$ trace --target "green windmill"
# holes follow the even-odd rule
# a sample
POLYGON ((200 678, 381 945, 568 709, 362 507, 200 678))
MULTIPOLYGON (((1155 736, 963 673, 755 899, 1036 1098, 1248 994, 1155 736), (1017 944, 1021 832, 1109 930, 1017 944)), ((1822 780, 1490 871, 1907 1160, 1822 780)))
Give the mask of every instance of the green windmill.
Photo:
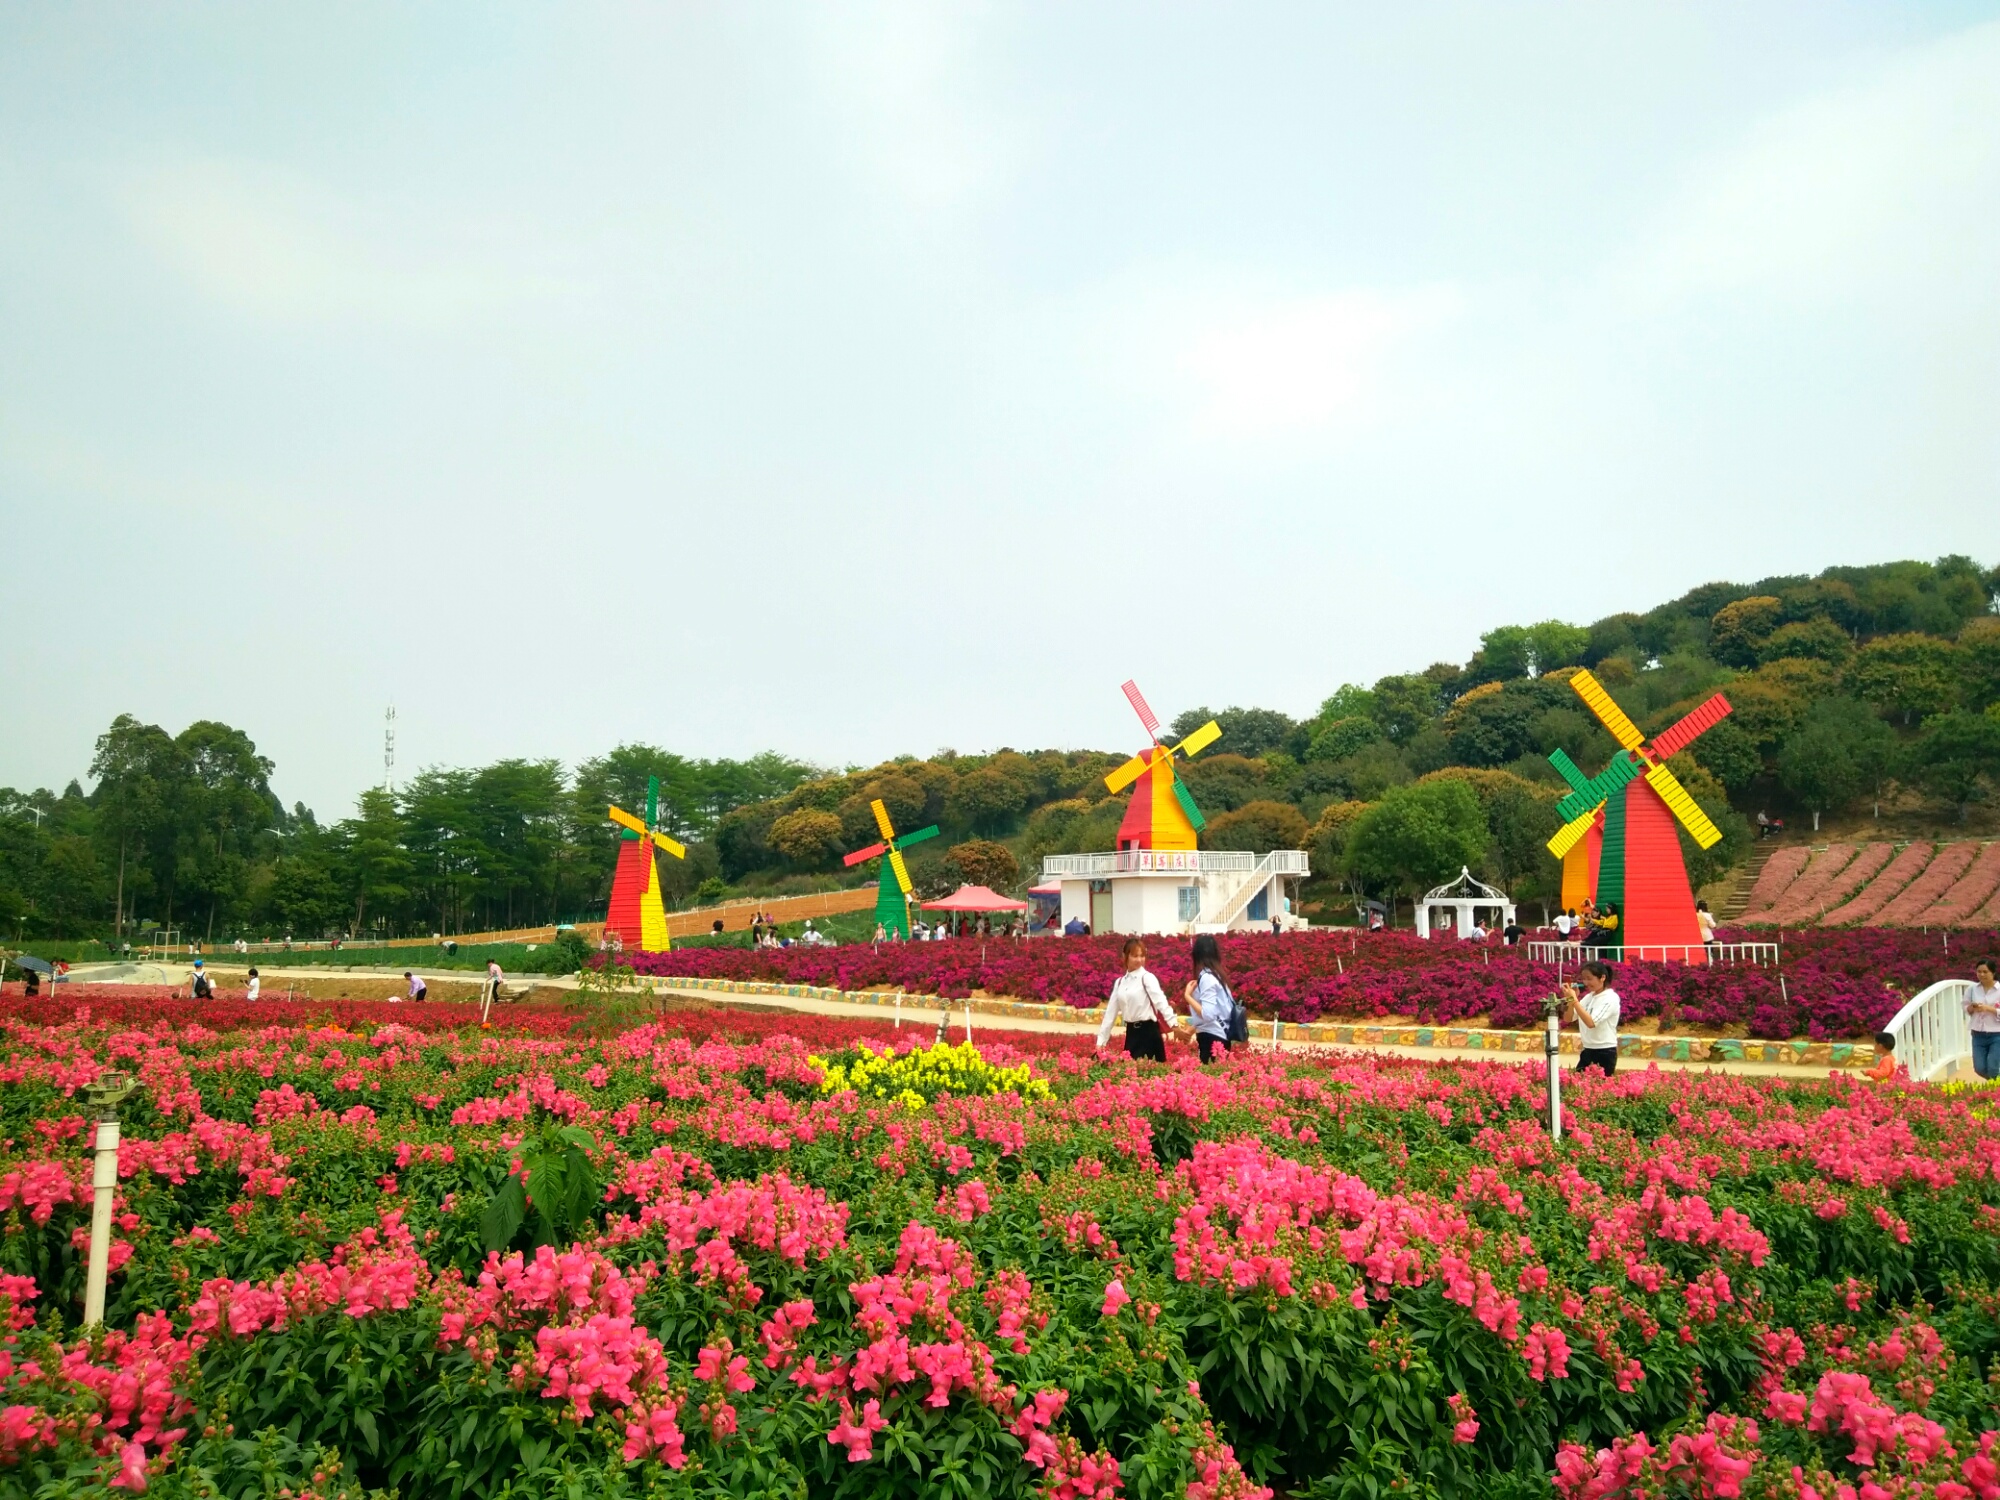
POLYGON ((901 837, 896 834, 884 803, 878 798, 870 803, 882 840, 846 855, 843 862, 850 868, 870 858, 883 857, 876 910, 878 922, 886 932, 896 933, 906 939, 910 936, 909 901, 913 888, 902 851, 911 845, 937 836, 940 830, 935 824, 901 837))

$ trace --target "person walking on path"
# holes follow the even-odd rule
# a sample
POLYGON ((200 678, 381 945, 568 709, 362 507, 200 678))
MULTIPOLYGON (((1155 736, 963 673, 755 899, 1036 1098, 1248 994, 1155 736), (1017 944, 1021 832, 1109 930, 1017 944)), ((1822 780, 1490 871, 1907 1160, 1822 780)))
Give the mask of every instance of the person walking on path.
POLYGON ((1134 1059, 1150 1059, 1165 1063, 1164 1031, 1179 1024, 1156 977, 1145 968, 1145 948, 1141 938, 1128 938, 1122 949, 1125 971, 1112 986, 1096 1038, 1096 1046, 1100 1051, 1109 1041, 1115 1020, 1124 1020, 1126 1053, 1134 1059))
POLYGON ((1213 1060, 1217 1044, 1225 1051, 1232 1051, 1230 1024, 1235 1002, 1223 973, 1218 940, 1214 935, 1205 933, 1194 938, 1191 951, 1191 962, 1195 977, 1184 986, 1184 996, 1202 1064, 1207 1065, 1213 1060))
POLYGON ((1701 933, 1701 940, 1705 946, 1714 944, 1716 940, 1716 923, 1705 899, 1696 902, 1696 914, 1701 933))
POLYGON ((1612 971, 1610 965, 1598 960, 1590 960, 1580 968, 1581 993, 1576 985, 1565 984, 1558 993, 1565 1003, 1563 1020, 1576 1022, 1579 1029, 1580 1054, 1577 1071, 1594 1068, 1609 1076, 1615 1073, 1618 1054, 1618 1026, 1621 1004, 1617 991, 1611 987, 1612 971))
POLYGON ((1974 1071, 1979 1078, 1990 1080, 2000 1075, 2000 982, 1996 982, 1995 960, 1985 959, 1975 965, 1973 987, 1966 994, 1963 1004, 1971 1037, 1974 1071))

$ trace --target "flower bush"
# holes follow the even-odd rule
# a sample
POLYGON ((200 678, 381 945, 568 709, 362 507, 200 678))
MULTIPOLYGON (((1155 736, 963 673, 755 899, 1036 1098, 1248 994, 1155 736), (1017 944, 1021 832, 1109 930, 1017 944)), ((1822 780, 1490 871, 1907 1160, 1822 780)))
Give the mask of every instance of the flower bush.
POLYGON ((955 1045, 940 1042, 929 1048, 917 1048, 899 1053, 892 1048, 875 1050, 864 1041, 849 1053, 831 1060, 809 1056, 807 1064, 823 1069, 820 1092, 831 1095, 850 1090, 863 1099, 893 1099, 916 1111, 942 1094, 981 1096, 1010 1091, 1030 1100, 1048 1098, 1051 1088, 1046 1080, 1034 1077, 1029 1066, 997 1067, 968 1042, 955 1045))
MULTIPOLYGON (((2000 947, 2000 933, 1927 934, 1909 929, 1862 928, 1785 933, 1781 968, 1713 967, 1631 961, 1616 966, 1626 1025, 1656 1017, 1663 1026, 1731 1030, 1762 1038, 1850 1039, 1871 1036, 1911 994, 1940 978, 1965 974, 1975 953, 2000 947)), ((1505 1029, 1539 1026, 1542 1000, 1558 983, 1557 966, 1531 962, 1521 950, 1453 942, 1426 942, 1406 933, 1333 932, 1223 937, 1223 954, 1233 987, 1254 1014, 1291 1021, 1410 1018, 1427 1025, 1485 1022, 1505 1029)), ((825 948, 688 950, 636 957, 641 973, 817 985, 852 990, 882 988, 959 998, 978 992, 1087 1008, 1101 1006, 1123 966, 1117 936, 1019 941, 965 939, 825 948)), ((1190 975, 1185 942, 1157 938, 1147 959, 1171 996, 1190 975)), ((1771 933, 1744 934, 1768 942, 1771 933)))
POLYGON ((606 1036, 265 1024, 249 1029, 7 1022, 0 1098, 0 1494, 532 1496, 1047 1496, 1644 1495, 1997 1496, 1995 1361, 2000 1352, 2000 1135, 1975 1093, 1644 1072, 1578 1079, 1562 1143, 1543 1129, 1538 1068, 1240 1054, 1209 1070, 1096 1057, 1074 1040, 1033 1055, 1003 1037, 944 1059, 879 1025, 835 1049, 781 1032, 731 1040, 692 1014, 606 1036), (77 1329, 91 1172, 81 1090, 112 1065, 145 1083, 126 1105, 106 1328, 77 1329), (552 1130, 579 1141, 602 1192, 568 1241, 492 1238, 486 1205, 536 1168, 532 1145, 552 1130), (851 1086, 856 1062, 930 1080, 921 1109, 851 1086))

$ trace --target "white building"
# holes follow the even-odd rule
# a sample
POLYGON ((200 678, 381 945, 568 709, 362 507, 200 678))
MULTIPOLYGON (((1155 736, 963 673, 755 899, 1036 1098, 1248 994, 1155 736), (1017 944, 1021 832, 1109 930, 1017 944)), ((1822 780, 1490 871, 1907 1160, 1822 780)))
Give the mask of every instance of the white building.
POLYGON ((1045 856, 1041 884, 1060 883, 1062 923, 1083 920, 1094 933, 1191 935, 1195 933, 1268 928, 1274 913, 1288 930, 1309 925, 1293 913, 1292 891, 1309 873, 1308 855, 1302 850, 1281 850, 1262 855, 1244 851, 1127 849, 1119 852, 1045 856))

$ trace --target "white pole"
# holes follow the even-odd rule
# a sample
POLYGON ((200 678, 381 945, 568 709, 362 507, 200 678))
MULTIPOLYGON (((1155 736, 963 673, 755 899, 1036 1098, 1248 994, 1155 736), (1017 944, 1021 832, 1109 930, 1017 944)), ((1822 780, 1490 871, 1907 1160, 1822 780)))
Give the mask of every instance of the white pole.
POLYGON ((894 1029, 900 1030, 900 1021, 903 995, 899 989, 896 996, 894 1011, 894 1029))
POLYGON ((1552 1138, 1557 1141, 1562 1140, 1562 1117, 1559 1055, 1560 1025, 1558 1016, 1551 1014, 1546 1021, 1545 1047, 1548 1075, 1548 1095, 1552 1138))
POLYGON ((965 1039, 967 1045, 971 1043, 973 1038, 972 1015, 970 1008, 969 996, 964 1003, 964 1015, 965 1039))
POLYGON ((1280 1023, 1278 1018, 1274 1016, 1272 1027, 1272 1046, 1275 1052, 1279 1049, 1279 1035, 1280 1023))
POLYGON ((86 1325, 102 1325, 103 1319, 113 1201, 118 1181, 117 1162, 121 1128, 114 1113, 98 1122, 96 1133, 93 1178, 94 1196, 87 1273, 84 1320, 86 1325))

